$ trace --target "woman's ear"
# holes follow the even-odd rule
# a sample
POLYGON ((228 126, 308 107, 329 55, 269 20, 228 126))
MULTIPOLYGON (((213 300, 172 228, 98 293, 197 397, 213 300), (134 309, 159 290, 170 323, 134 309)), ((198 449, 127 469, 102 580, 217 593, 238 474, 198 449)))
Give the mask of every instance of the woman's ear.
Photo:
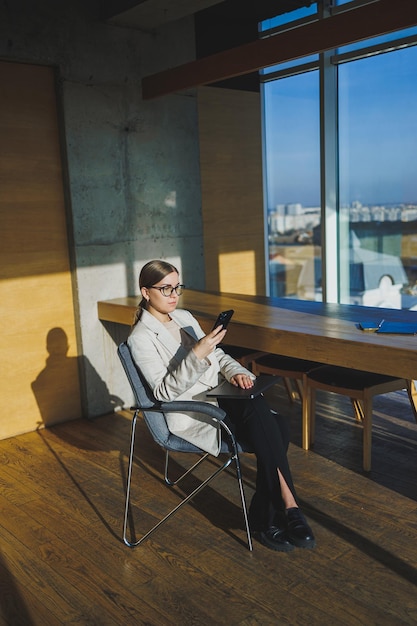
POLYGON ((142 298, 146 300, 147 301, 149 301, 149 291, 146 287, 142 287, 141 290, 141 292, 142 298))

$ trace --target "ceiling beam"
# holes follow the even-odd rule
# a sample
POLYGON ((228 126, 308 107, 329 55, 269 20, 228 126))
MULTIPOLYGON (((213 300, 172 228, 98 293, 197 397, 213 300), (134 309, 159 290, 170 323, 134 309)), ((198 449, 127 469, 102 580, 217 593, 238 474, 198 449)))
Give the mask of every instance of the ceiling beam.
POLYGON ((212 83, 256 71, 269 66, 309 55, 412 26, 417 25, 417 0, 377 0, 370 4, 355 8, 315 22, 234 48, 170 69, 142 78, 142 96, 147 100, 189 88, 212 83))
POLYGON ((217 4, 224 2, 224 0, 183 0, 179 1, 165 0, 145 0, 130 2, 126 8, 120 7, 120 0, 114 1, 107 0, 107 4, 110 3, 113 8, 113 14, 106 17, 109 23, 131 28, 136 28, 144 30, 151 30, 164 24, 193 14, 198 11, 202 11, 217 4))

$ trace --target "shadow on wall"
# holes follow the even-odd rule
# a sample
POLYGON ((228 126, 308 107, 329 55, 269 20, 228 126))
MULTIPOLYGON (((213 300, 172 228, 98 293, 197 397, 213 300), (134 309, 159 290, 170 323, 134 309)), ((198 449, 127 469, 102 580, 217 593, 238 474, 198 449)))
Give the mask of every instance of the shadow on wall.
POLYGON ((116 396, 111 395, 105 383, 85 356, 73 357, 67 357, 69 347, 67 335, 62 328, 57 327, 50 330, 47 335, 46 344, 48 355, 45 366, 31 386, 37 402, 42 420, 42 424, 47 427, 62 422, 83 417, 83 412, 81 403, 80 376, 87 382, 89 389, 95 394, 99 395, 105 413, 111 413, 118 407, 122 408, 124 402, 116 396))

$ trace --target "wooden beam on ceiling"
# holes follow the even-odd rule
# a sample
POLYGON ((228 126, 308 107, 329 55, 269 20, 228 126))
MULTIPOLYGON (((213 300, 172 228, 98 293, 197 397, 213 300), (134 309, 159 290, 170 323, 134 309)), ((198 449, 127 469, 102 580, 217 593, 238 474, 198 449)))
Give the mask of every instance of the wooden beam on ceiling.
POLYGON ((144 99, 151 99, 186 89, 219 81, 256 71, 274 65, 348 44, 409 27, 417 24, 417 0, 377 0, 371 4, 355 8, 315 22, 234 48, 173 68, 142 78, 142 94, 144 99))

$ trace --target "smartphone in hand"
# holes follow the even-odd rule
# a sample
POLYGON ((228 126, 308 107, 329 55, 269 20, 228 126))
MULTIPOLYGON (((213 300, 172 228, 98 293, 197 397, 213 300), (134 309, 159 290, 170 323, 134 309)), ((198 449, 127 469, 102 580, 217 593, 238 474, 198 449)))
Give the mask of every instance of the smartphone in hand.
POLYGON ((234 313, 234 310, 230 310, 224 311, 219 314, 215 323, 212 329, 213 330, 219 326, 221 325, 223 329, 225 329, 234 313))

